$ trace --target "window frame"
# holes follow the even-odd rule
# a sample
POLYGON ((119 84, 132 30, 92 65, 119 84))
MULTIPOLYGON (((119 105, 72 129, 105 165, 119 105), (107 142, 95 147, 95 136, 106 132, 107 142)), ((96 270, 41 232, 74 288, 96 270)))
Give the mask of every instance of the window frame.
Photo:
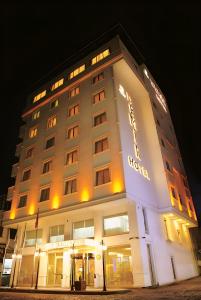
POLYGON ((92 104, 95 105, 102 102, 102 101, 106 100, 106 95, 105 88, 104 88, 99 91, 92 94, 92 104), (103 91, 104 94, 104 98, 102 99, 100 99, 101 98, 100 95, 103 91), (99 99, 97 102, 95 99, 95 98, 98 94, 99 95, 99 99))
POLYGON ((71 105, 68 107, 68 118, 75 117, 73 116, 79 115, 80 111, 80 104, 78 101, 78 103, 71 105), (75 111, 75 107, 78 107, 78 111, 75 115, 75 112, 73 115, 70 115, 70 111, 73 109, 74 113, 75 111))
POLYGON ((107 115, 107 113, 105 109, 104 111, 97 113, 93 116, 93 127, 97 127, 108 122, 107 115), (105 116, 105 120, 103 122, 96 124, 95 123, 96 118, 98 118, 99 116, 100 120, 103 115, 105 116))
POLYGON ((53 100, 50 102, 50 109, 53 110, 51 109, 56 109, 59 105, 59 99, 57 98, 53 100), (53 103, 57 103, 55 107, 55 104, 53 107, 53 103))
POLYGON ((27 206, 28 198, 28 193, 23 193, 19 195, 18 205, 17 208, 23 208, 27 206), (20 205, 20 201, 22 197, 26 197, 26 200, 25 205, 21 206, 20 205))
POLYGON ((47 120, 47 124, 46 128, 49 129, 54 128, 57 124, 57 116, 55 115, 51 115, 53 116, 49 116, 47 120))
POLYGON ((31 169, 30 167, 27 168, 25 168, 22 172, 21 182, 26 182, 31 179, 31 172, 32 174, 31 169), (30 171, 29 173, 29 177, 26 179, 24 179, 24 174, 27 172, 30 171))
POLYGON ((55 140, 56 142, 55 136, 52 136, 45 139, 45 143, 44 147, 45 145, 44 150, 48 150, 54 147, 55 145, 55 140), (52 139, 54 138, 54 144, 52 146, 48 147, 45 146, 47 146, 47 142, 52 139))
POLYGON ((47 158, 49 159, 44 160, 42 163, 41 175, 45 175, 50 173, 51 171, 52 173, 53 167, 53 159, 51 158, 47 158), (49 163, 50 163, 49 168, 50 169, 46 172, 44 172, 44 171, 45 164, 49 163))
POLYGON ((75 124, 73 124, 69 127, 67 129, 66 139, 68 140, 72 140, 78 138, 79 136, 79 132, 80 134, 79 129, 79 124, 77 123, 75 124), (74 136, 74 130, 77 126, 78 130, 77 128, 77 134, 78 135, 74 136), (73 130, 73 137, 68 137, 70 136, 69 131, 72 130, 73 130))
POLYGON ((105 153, 104 152, 109 150, 109 140, 108 136, 103 136, 98 138, 94 141, 93 150, 93 154, 96 155, 101 153, 105 153), (97 143, 98 143, 101 142, 101 151, 98 151, 97 153, 96 148, 97 143), (104 151, 103 149, 103 145, 102 141, 105 141, 103 140, 107 140, 107 146, 108 146, 104 151))
POLYGON ((34 146, 30 146, 30 147, 25 148, 25 159, 29 159, 33 157, 34 148, 36 148, 34 146), (31 155, 29 156, 27 156, 28 151, 31 150, 32 149, 31 155))
POLYGON ((79 95, 80 93, 80 85, 77 85, 75 86, 68 91, 68 98, 71 99, 79 95), (74 96, 73 94, 72 96, 73 92, 75 92, 74 96), (78 89, 78 93, 76 92, 78 89))
POLYGON ((64 183, 64 190, 63 194, 64 196, 68 196, 74 194, 78 192, 78 183, 77 176, 71 176, 73 177, 69 177, 65 178, 64 183), (72 184, 70 189, 71 191, 70 193, 66 193, 66 191, 68 191, 66 184, 67 186, 67 182, 70 182, 74 181, 74 179, 76 183, 75 184, 76 190, 72 192, 72 184))
POLYGON ((34 126, 30 128, 29 129, 29 138, 32 139, 36 137, 37 137, 38 133, 38 126, 34 126), (31 132, 34 132, 34 135, 31 135, 31 132))
POLYGON ((105 75, 104 72, 104 71, 97 74, 94 76, 93 75, 92 81, 92 85, 95 85, 100 82, 104 80, 105 79, 105 75), (102 74, 103 78, 99 79, 100 74, 101 76, 102 74), (98 78, 98 79, 96 82, 95 79, 98 78))
POLYGON ((42 186, 40 187, 39 198, 39 203, 42 203, 50 200, 51 196, 51 186, 49 185, 44 185, 46 186, 42 186), (42 191, 47 189, 48 189, 49 189, 49 195, 48 193, 49 198, 44 200, 41 200, 42 191))
POLYGON ((112 178, 111 173, 111 169, 110 165, 106 165, 104 166, 103 166, 100 168, 95 169, 95 176, 94 181, 95 181, 94 185, 95 189, 97 187, 105 186, 104 185, 109 184, 113 181, 110 179, 112 178), (109 171, 109 181, 99 184, 97 184, 97 173, 108 169, 109 171))
POLYGON ((65 157, 65 165, 66 167, 77 164, 79 159, 78 158, 79 156, 78 147, 74 147, 76 148, 73 148, 66 152, 65 157), (77 152, 77 160, 76 161, 69 164, 67 163, 67 159, 69 154, 73 153, 76 152, 77 152))

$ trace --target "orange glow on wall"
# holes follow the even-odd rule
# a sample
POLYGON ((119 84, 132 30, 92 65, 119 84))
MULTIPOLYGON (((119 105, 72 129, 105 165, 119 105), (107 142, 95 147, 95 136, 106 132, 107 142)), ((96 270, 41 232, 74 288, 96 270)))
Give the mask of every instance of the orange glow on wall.
POLYGON ((59 198, 57 194, 55 194, 52 201, 52 209, 58 209, 59 207, 59 198))
POLYGON ((33 204, 31 204, 28 211, 29 215, 33 215, 35 212, 35 205, 33 204))
POLYGON ((84 189, 83 190, 81 194, 81 200, 82 202, 89 201, 89 192, 86 188, 84 189))
POLYGON ((119 180, 115 180, 113 183, 113 193, 118 193, 122 191, 122 182, 119 180))
POLYGON ((15 219, 16 214, 15 210, 12 210, 10 214, 10 217, 8 217, 12 220, 15 219))

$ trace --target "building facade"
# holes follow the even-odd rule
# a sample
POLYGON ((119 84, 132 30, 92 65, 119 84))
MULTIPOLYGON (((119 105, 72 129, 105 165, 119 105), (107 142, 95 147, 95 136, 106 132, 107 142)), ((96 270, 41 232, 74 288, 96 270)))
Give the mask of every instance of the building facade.
POLYGON ((196 216, 170 115, 165 98, 146 66, 137 63, 119 37, 115 36, 70 67, 28 97, 27 106, 22 115, 24 124, 20 129, 21 143, 17 145, 16 154, 19 158, 19 162, 13 166, 12 176, 16 178, 15 185, 8 190, 8 201, 12 201, 11 210, 4 213, 4 227, 17 229, 16 245, 14 250, 11 280, 14 286, 34 286, 37 282, 40 287, 70 287, 74 273, 74 280, 84 279, 90 287, 102 287, 103 283, 102 259, 104 254, 105 260, 106 281, 108 287, 141 287, 165 284, 195 276, 197 272, 188 228, 197 225, 196 216))

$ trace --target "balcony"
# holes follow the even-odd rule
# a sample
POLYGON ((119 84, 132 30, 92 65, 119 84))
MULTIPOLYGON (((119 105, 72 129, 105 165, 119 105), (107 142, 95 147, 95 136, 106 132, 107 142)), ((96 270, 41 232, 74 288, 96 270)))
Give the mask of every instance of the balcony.
POLYGON ((16 157, 19 157, 21 152, 22 147, 22 143, 20 143, 16 145, 16 149, 15 154, 16 157))
POLYGON ((16 163, 12 166, 11 177, 14 178, 18 175, 17 174, 19 165, 19 163, 16 163))
POLYGON ((14 190, 14 186, 12 186, 8 188, 7 197, 7 201, 12 201, 14 190))

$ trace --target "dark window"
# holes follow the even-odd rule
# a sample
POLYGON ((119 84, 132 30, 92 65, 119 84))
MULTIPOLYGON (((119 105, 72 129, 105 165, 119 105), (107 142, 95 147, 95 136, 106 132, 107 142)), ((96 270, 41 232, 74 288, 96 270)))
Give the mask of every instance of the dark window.
POLYGON ((40 202, 42 202, 48 200, 49 200, 50 192, 50 188, 49 187, 41 190, 40 198, 40 202))
POLYGON ((160 123, 158 119, 156 119, 157 124, 160 126, 160 123))
POLYGON ((166 161, 166 166, 167 170, 171 172, 171 168, 169 163, 166 161))
POLYGON ((104 90, 98 93, 93 96, 93 101, 94 105, 96 103, 98 103, 105 99, 105 91, 104 90))
POLYGON ((165 144, 163 139, 161 137, 161 143, 164 148, 165 146, 165 144))
POLYGON ((53 137, 51 138, 46 141, 46 144, 45 149, 47 149, 53 146, 54 146, 55 142, 55 137, 53 137))
POLYGON ((26 153, 26 157, 24 158, 28 158, 32 157, 34 148, 32 147, 33 148, 29 148, 26 153))
POLYGON ((76 179, 72 179, 65 182, 65 187, 64 194, 67 195, 65 194, 70 194, 76 192, 77 190, 77 183, 76 179))
POLYGON ((111 181, 110 180, 109 168, 107 168, 96 172, 96 185, 99 185, 104 184, 111 181))
POLYGON ((57 107, 58 105, 58 99, 57 99, 53 101, 52 101, 50 106, 51 108, 52 109, 57 107))
POLYGON ((95 153, 103 152, 103 151, 107 150, 109 146, 108 143, 108 138, 103 138, 105 139, 102 139, 98 141, 95 142, 95 153))
POLYGON ((180 194, 179 193, 179 198, 181 205, 184 205, 185 204, 184 200, 180 194))
POLYGON ((22 180, 23 181, 29 180, 31 176, 31 169, 24 171, 23 175, 22 180))
POLYGON ((176 199, 176 195, 175 190, 172 186, 171 189, 172 196, 176 199))
POLYGON ((43 174, 48 173, 51 169, 52 165, 52 161, 50 161, 52 160, 48 161, 43 164, 43 168, 42 172, 43 174))
POLYGON ((94 126, 100 125, 101 124, 107 120, 106 117, 106 112, 104 112, 94 117, 94 126))
POLYGON ((21 196, 19 201, 18 208, 20 208, 26 206, 27 200, 27 195, 22 195, 24 196, 21 196))
POLYGON ((75 150, 71 152, 70 152, 67 154, 66 163, 68 165, 72 164, 78 161, 78 152, 79 151, 75 150))
POLYGON ((97 75, 93 78, 93 84, 94 84, 104 79, 104 73, 101 73, 97 75))

